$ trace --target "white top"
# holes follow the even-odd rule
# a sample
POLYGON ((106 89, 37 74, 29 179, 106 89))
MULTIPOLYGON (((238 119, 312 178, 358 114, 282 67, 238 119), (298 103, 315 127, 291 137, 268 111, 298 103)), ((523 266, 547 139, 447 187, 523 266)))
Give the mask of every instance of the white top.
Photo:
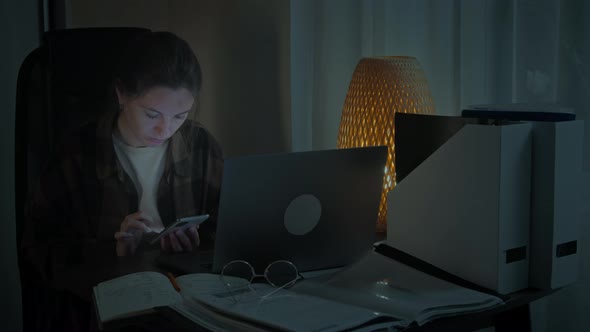
POLYGON ((149 226, 156 231, 161 231, 164 227, 158 211, 157 202, 157 195, 158 185, 163 174, 165 155, 168 145, 167 141, 160 145, 152 147, 133 147, 128 145, 113 134, 113 139, 115 151, 124 169, 133 181, 137 190, 139 201, 139 210, 150 216, 153 220, 153 224, 149 226))

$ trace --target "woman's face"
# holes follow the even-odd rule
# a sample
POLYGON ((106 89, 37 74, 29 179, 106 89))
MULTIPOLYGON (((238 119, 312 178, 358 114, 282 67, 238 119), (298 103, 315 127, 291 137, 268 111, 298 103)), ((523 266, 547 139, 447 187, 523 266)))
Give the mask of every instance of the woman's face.
POLYGON ((128 96, 123 94, 117 89, 118 100, 121 107, 121 112, 118 119, 118 127, 126 144, 136 147, 156 146, 162 144, 174 134, 185 121, 194 104, 194 96, 185 88, 173 89, 166 87, 157 86, 148 90, 144 94, 137 96, 128 96))

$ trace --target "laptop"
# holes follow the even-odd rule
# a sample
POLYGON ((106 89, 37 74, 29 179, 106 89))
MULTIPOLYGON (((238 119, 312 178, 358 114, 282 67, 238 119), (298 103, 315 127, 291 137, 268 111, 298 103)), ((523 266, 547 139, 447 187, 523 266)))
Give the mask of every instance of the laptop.
POLYGON ((342 267, 351 263, 370 250, 376 239, 376 223, 387 155, 387 146, 372 147, 355 148, 245 156, 230 158, 224 162, 224 167, 214 250, 159 256, 155 262, 161 267, 181 273, 214 272, 219 274, 225 264, 233 260, 244 260, 249 262, 258 273, 262 273, 268 264, 279 259, 290 260, 301 273, 342 267))
POLYGON ((341 267, 351 263, 372 248, 375 241, 379 202, 382 189, 387 150, 385 146, 246 156, 229 159, 225 161, 221 192, 212 272, 219 273, 225 264, 232 260, 247 260, 260 274, 270 262, 281 259, 289 260, 302 272, 341 267))

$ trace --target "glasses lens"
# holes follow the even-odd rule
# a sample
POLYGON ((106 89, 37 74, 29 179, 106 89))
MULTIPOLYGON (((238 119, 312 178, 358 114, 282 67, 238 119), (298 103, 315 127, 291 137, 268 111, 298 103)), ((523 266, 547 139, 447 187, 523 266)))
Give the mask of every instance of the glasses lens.
POLYGON ((225 265, 221 273, 223 281, 227 287, 234 288, 238 288, 247 286, 250 282, 253 277, 254 273, 253 269, 247 262, 243 261, 233 261, 225 265))
POLYGON ((282 287, 294 282, 297 278, 298 272, 295 266, 291 262, 285 261, 276 261, 269 265, 265 271, 265 275, 268 282, 274 286, 278 287, 282 287))

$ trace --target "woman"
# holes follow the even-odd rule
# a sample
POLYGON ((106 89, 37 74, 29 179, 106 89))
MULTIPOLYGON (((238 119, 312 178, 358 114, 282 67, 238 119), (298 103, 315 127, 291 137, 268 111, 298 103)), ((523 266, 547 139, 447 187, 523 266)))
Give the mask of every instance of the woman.
MULTIPOLYGON (((119 77, 114 84, 120 109, 112 135, 116 154, 120 164, 133 181, 136 189, 141 195, 139 210, 126 215, 116 235, 118 255, 127 255, 133 253, 144 232, 160 231, 177 217, 206 213, 213 215, 213 219, 204 225, 204 243, 209 246, 213 239, 212 227, 215 220, 222 166, 222 155, 220 147, 214 139, 201 125, 187 120, 188 115, 195 107, 201 86, 201 70, 197 59, 187 44, 170 33, 151 33, 150 38, 144 38, 129 50, 119 77), (174 202, 164 201, 171 196, 166 192, 167 184, 175 184, 173 192, 174 202)), ((194 227, 185 232, 176 232, 161 239, 161 248, 166 251, 189 251, 199 245, 199 234, 194 227)))
MULTIPOLYGON (((173 34, 166 32, 149 32, 143 34, 131 43, 123 54, 113 83, 114 105, 95 123, 86 125, 66 141, 42 177, 40 185, 31 202, 22 247, 38 272, 42 283, 60 291, 66 275, 70 277, 73 266, 88 266, 87 272, 101 257, 138 255, 148 245, 146 240, 178 218, 206 213, 212 216, 197 228, 171 233, 160 240, 161 250, 168 252, 182 252, 213 245, 223 161, 222 151, 214 137, 199 123, 186 118, 197 109, 202 77, 199 62, 187 43, 173 34)), ((92 288, 84 286, 82 297, 89 299, 92 288)))

